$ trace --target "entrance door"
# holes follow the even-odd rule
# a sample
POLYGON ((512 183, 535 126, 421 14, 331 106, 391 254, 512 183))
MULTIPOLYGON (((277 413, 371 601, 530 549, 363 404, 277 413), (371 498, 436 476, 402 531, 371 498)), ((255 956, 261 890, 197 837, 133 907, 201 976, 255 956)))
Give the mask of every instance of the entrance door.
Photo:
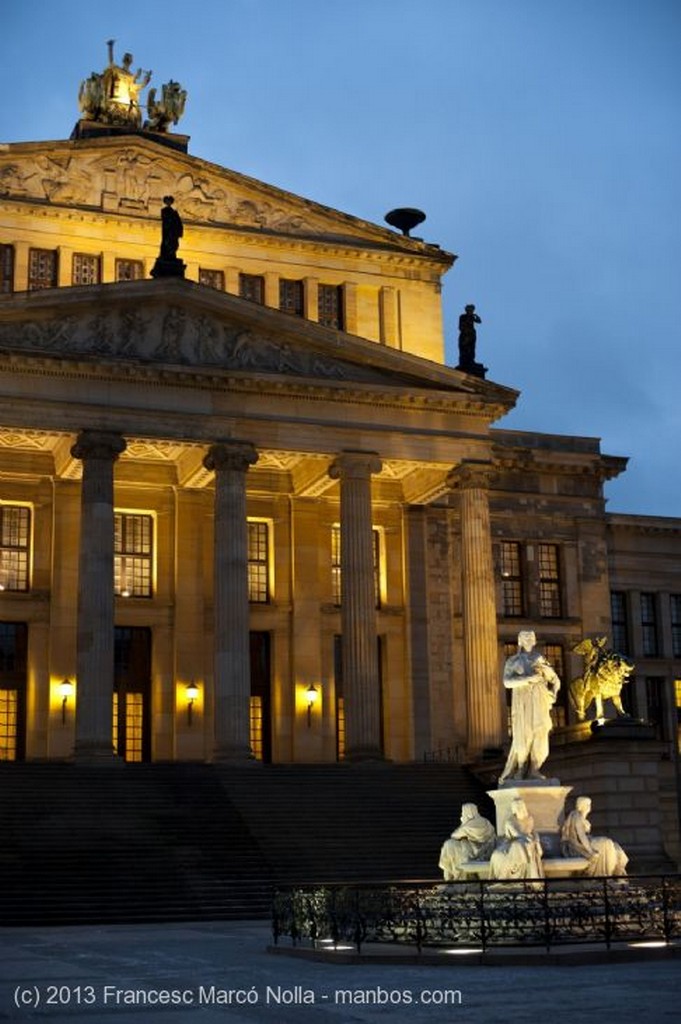
POLYGON ((271 731, 271 671, 270 632, 250 632, 251 689, 250 708, 250 736, 251 748, 255 757, 265 763, 270 763, 272 754, 271 731))
POLYGON ((27 624, 0 622, 0 761, 24 760, 25 754, 25 718, 27 662, 27 624))
POLYGON ((150 712, 151 682, 151 630, 146 627, 115 627, 114 689, 113 698, 113 749, 128 762, 151 761, 151 716, 150 712))

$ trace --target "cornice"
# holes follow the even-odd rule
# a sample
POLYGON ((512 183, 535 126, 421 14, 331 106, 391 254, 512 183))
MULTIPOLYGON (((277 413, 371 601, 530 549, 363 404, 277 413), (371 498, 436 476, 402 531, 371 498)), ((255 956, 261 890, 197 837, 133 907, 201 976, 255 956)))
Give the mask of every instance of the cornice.
POLYGON ((608 529, 648 535, 672 533, 681 536, 681 518, 673 517, 663 517, 639 516, 634 514, 614 513, 607 513, 605 518, 608 529))
MULTIPOLYGON (((425 391, 420 394, 405 386, 392 388, 338 381, 332 386, 318 381, 278 375, 254 377, 244 372, 208 368, 130 363, 120 360, 114 363, 101 359, 75 359, 13 353, 0 353, 0 369, 6 372, 14 371, 26 375, 95 381, 104 383, 123 382, 148 388, 170 386, 178 388, 208 391, 226 391, 277 397, 282 395, 304 401, 375 407, 399 410, 441 412, 466 417, 490 417, 503 415, 507 409, 474 400, 473 396, 425 391)), ((430 428, 424 432, 440 435, 450 432, 430 428)))

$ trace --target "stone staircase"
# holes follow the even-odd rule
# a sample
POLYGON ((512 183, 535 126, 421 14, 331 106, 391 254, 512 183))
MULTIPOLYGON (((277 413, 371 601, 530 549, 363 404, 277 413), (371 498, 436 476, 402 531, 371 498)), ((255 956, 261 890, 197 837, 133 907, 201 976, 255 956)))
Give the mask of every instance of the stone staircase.
POLYGON ((276 882, 438 878, 437 859, 440 845, 458 821, 459 807, 466 799, 478 802, 483 813, 492 814, 483 789, 465 769, 454 765, 257 765, 242 768, 189 764, 153 764, 99 768, 56 763, 0 764, 0 869, 4 883, 0 890, 0 925, 29 925, 267 918, 272 890, 276 882))
POLYGON ((267 915, 270 907, 271 875, 256 843, 208 765, 133 765, 93 768, 62 764, 0 765, 0 826, 3 839, 0 848, 0 924, 30 924, 230 919, 267 915))
POLYGON ((477 802, 482 812, 494 820, 494 808, 484 789, 464 767, 451 764, 377 764, 275 765, 254 769, 216 768, 222 783, 272 867, 273 878, 280 882, 410 879, 436 879, 441 877, 437 866, 440 846, 458 824, 461 804, 466 801, 477 802))

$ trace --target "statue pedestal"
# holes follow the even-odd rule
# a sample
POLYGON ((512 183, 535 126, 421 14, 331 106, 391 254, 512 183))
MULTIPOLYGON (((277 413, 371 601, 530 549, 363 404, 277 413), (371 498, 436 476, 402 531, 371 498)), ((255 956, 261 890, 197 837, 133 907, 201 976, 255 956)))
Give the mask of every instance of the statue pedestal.
POLYGON ((535 829, 540 838, 545 857, 560 857, 560 832, 564 817, 564 806, 567 797, 572 790, 572 786, 562 786, 557 778, 545 780, 521 780, 516 783, 510 781, 499 788, 488 792, 496 807, 496 831, 499 836, 503 836, 506 822, 511 813, 511 805, 514 799, 522 799, 534 820, 535 829))
POLYGON ((186 264, 182 260, 178 259, 169 260, 158 257, 151 271, 151 277, 155 278, 170 277, 175 277, 184 278, 186 268, 186 264))

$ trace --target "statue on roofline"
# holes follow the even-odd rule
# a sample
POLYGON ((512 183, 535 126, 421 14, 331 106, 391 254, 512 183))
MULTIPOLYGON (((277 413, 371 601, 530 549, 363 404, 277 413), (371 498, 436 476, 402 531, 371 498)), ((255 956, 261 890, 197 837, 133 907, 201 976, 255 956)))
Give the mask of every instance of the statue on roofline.
MULTIPOLYGON (((108 40, 109 63, 102 73, 94 72, 80 84, 79 104, 84 120, 136 129, 142 128, 142 106, 140 95, 152 78, 152 70, 144 71, 140 68, 132 72, 133 55, 128 52, 124 54, 120 65, 114 61, 114 40, 108 40)), ((187 95, 177 82, 172 80, 162 86, 162 100, 156 101, 156 89, 149 90, 148 103, 149 120, 144 122, 144 128, 165 133, 171 123, 176 124, 184 111, 187 95)))

